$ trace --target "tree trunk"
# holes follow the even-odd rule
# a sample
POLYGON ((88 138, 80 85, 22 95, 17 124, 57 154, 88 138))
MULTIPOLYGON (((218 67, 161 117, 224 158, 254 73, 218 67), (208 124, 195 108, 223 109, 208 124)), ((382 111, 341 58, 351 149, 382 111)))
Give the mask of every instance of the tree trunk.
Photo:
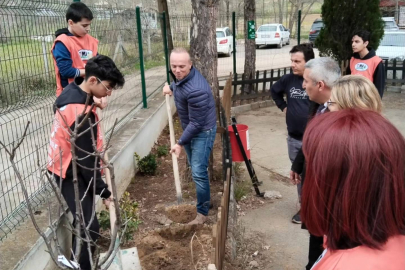
POLYGON ((226 22, 228 27, 232 26, 231 25, 230 18, 230 0, 226 0, 225 2, 226 8, 226 22))
POLYGON ((279 23, 282 24, 283 24, 283 13, 284 1, 282 0, 278 0, 279 16, 279 23))
POLYGON ((276 6, 275 1, 276 0, 272 0, 273 6, 273 10, 272 8, 274 16, 274 20, 278 20, 277 19, 276 9, 274 7, 276 6))
MULTIPOLYGON (((245 55, 244 74, 246 79, 255 79, 255 74, 256 52, 255 39, 248 39, 248 28, 247 30, 248 21, 255 21, 255 0, 245 0, 244 5, 244 18, 245 40, 245 55)), ((245 89, 242 89, 248 93, 252 93, 254 85, 245 85, 245 89)))
POLYGON ((193 66, 206 78, 211 87, 213 94, 216 99, 219 97, 219 91, 217 73, 217 55, 216 32, 216 21, 218 4, 219 0, 192 0, 192 15, 190 47, 190 54, 193 62, 193 66))
MULTIPOLYGON (((219 0, 192 0, 192 24, 191 29, 190 52, 194 67, 206 78, 212 90, 216 103, 216 107, 219 108, 219 89, 217 73, 217 55, 216 32, 216 19, 218 16, 218 8, 219 0)), ((211 154, 209 165, 209 173, 210 181, 213 181, 213 151, 211 154)))
MULTIPOLYGON (((173 49, 173 42, 171 29, 169 13, 167 4, 167 0, 158 0, 158 12, 161 13, 164 11, 165 11, 166 17, 166 26, 168 45, 168 49, 170 53, 173 49)), ((163 32, 163 24, 161 25, 162 29, 162 34, 163 32)))

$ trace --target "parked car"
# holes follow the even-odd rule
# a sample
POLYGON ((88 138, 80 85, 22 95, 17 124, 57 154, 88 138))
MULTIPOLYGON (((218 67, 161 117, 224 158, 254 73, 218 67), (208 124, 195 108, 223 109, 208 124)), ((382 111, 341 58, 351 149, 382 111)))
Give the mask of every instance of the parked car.
POLYGON ((397 61, 401 61, 405 60, 405 32, 401 31, 393 31, 389 32, 385 32, 384 35, 376 52, 377 55, 384 60, 388 60, 390 61, 396 59, 397 61))
POLYGON ((323 23, 322 19, 318 18, 313 23, 311 27, 311 29, 309 33, 309 41, 313 43, 314 43, 319 34, 321 29, 324 27, 324 23, 323 23))
POLYGON ((262 45, 277 45, 278 48, 282 48, 284 44, 289 45, 290 43, 290 33, 289 29, 287 29, 281 24, 265 24, 260 26, 256 32, 256 38, 255 40, 256 44, 256 48, 258 48, 262 45))
POLYGON ((384 25, 384 30, 387 31, 394 31, 399 30, 399 29, 398 25, 397 25, 394 17, 383 17, 384 25))
POLYGON ((230 27, 224 27, 222 28, 217 28, 216 31, 217 49, 217 53, 220 54, 225 54, 226 56, 230 56, 233 51, 233 36, 229 28, 230 27))

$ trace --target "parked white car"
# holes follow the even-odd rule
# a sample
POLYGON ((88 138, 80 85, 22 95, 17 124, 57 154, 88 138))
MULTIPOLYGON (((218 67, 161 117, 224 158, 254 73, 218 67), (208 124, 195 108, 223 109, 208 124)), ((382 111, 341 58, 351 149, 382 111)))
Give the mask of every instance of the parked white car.
POLYGON ((256 48, 259 48, 259 46, 264 45, 277 45, 278 48, 282 48, 284 44, 289 45, 290 43, 290 34, 289 29, 287 29, 281 24, 265 24, 260 26, 256 32, 256 48))
POLYGON ((225 54, 226 56, 230 56, 233 51, 233 36, 229 28, 230 27, 224 27, 222 28, 217 28, 216 31, 217 49, 217 53, 220 54, 225 54))
POLYGON ((377 55, 384 60, 388 60, 390 61, 396 59, 397 61, 401 61, 405 60, 405 32, 401 31, 393 31, 389 32, 385 32, 380 44, 376 52, 377 55))
POLYGON ((398 25, 397 25, 394 17, 382 17, 382 19, 384 22, 384 27, 385 31, 392 31, 399 30, 399 29, 398 25))

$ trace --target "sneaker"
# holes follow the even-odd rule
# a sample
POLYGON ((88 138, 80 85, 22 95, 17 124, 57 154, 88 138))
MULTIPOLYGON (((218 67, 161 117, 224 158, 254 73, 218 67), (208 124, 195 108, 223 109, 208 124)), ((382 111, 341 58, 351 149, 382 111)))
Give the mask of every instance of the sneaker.
POLYGON ((192 221, 187 224, 189 225, 200 224, 204 224, 207 220, 207 216, 205 216, 199 213, 198 212, 196 218, 192 221))
POLYGON ((298 211, 292 218, 292 222, 297 224, 301 224, 302 222, 301 223, 300 211, 298 211))

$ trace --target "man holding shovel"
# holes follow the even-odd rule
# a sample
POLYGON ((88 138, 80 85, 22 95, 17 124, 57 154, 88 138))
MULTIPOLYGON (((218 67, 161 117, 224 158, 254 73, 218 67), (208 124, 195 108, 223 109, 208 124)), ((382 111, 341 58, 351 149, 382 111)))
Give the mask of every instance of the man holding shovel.
POLYGON ((210 154, 214 143, 216 132, 216 116, 215 103, 210 86, 200 72, 193 67, 190 56, 186 49, 182 48, 176 48, 171 52, 170 59, 170 64, 172 75, 175 78, 171 85, 165 85, 163 89, 163 95, 174 95, 174 100, 180 119, 183 130, 181 137, 171 149, 172 153, 179 157, 183 146, 185 150, 191 167, 193 180, 196 186, 197 200, 197 217, 188 224, 202 224, 206 222, 210 204, 210 185, 208 175, 208 163, 210 154))

